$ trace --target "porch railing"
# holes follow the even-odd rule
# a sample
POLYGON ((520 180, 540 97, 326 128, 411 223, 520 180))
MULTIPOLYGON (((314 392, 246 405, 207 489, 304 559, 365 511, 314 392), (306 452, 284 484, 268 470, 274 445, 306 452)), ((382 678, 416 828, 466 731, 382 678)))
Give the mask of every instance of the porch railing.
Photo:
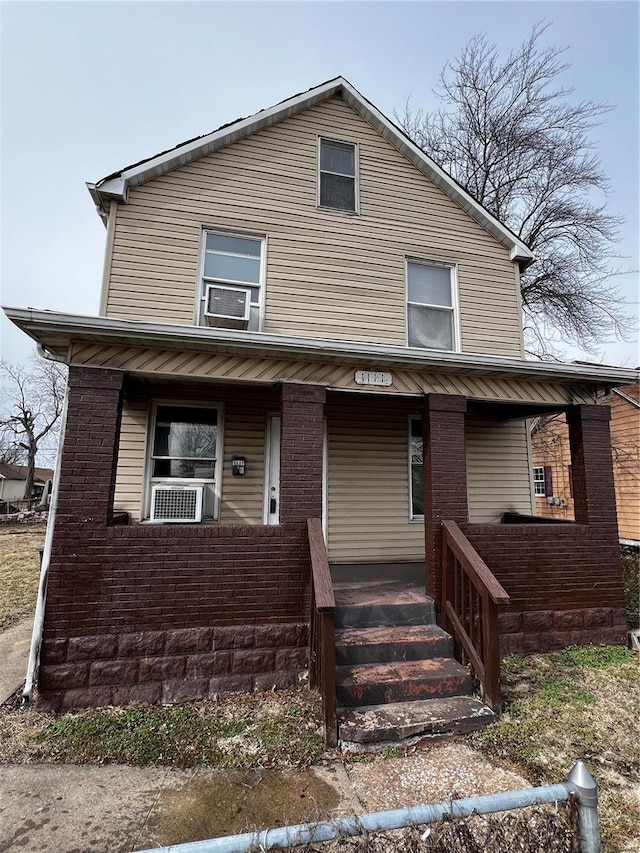
POLYGON ((317 519, 308 519, 307 523, 311 560, 311 610, 309 680, 311 689, 318 687, 321 694, 325 744, 330 747, 337 746, 336 690, 335 639, 335 602, 321 520, 317 519))
POLYGON ((443 559, 441 612, 445 630, 453 635, 476 676, 480 680, 485 698, 495 712, 500 710, 501 702, 498 606, 510 603, 510 598, 455 522, 443 521, 443 559))

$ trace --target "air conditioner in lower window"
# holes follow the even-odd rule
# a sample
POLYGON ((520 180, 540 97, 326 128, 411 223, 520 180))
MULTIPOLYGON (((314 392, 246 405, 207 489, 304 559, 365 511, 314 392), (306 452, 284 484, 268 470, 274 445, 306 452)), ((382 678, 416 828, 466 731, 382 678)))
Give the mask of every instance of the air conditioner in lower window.
POLYGON ((249 323, 251 294, 248 289, 219 285, 207 285, 204 312, 205 323, 210 326, 228 328, 246 329, 249 323))
POLYGON ((203 498, 203 486, 190 486, 168 485, 153 485, 151 497, 151 510, 150 517, 151 521, 179 523, 200 522, 202 518, 203 498))

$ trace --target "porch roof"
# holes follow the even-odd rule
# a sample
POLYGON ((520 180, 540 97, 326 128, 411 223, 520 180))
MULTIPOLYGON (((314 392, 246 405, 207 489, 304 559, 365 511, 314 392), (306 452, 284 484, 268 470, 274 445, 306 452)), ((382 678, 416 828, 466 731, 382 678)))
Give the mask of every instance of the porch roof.
POLYGON ((368 369, 392 368, 520 379, 534 381, 543 380, 607 388, 638 382, 638 371, 626 368, 568 363, 533 361, 489 355, 444 352, 431 350, 255 332, 143 322, 102 317, 76 315, 36 309, 4 307, 6 316, 48 353, 68 363, 71 344, 79 342, 128 346, 147 346, 186 351, 266 358, 286 358, 309 362, 318 361, 349 365, 360 365, 368 369))

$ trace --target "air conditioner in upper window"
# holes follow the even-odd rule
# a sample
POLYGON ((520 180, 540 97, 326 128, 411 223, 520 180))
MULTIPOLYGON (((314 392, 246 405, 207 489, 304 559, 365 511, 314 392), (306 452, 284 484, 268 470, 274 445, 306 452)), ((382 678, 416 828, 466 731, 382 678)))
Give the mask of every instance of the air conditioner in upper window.
POLYGON ((152 486, 150 521, 182 523, 193 522, 200 522, 202 518, 203 498, 203 486, 185 486, 158 484, 152 486))
POLYGON ((251 294, 249 289, 217 285, 207 285, 205 299, 204 320, 207 325, 215 327, 247 329, 250 313, 250 302, 251 294))

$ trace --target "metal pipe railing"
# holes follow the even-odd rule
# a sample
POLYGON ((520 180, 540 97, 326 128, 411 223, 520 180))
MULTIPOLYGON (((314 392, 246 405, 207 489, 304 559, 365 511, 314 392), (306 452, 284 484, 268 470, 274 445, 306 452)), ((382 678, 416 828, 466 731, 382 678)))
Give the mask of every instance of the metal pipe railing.
POLYGON ((446 819, 459 819, 568 800, 572 795, 578 800, 578 829, 580 841, 580 853, 600 853, 601 849, 598 820, 596 784, 583 763, 579 760, 572 769, 567 780, 559 784, 432 804, 427 804, 353 817, 337 818, 310 824, 302 824, 140 851, 137 853, 244 853, 282 849, 329 841, 337 838, 404 828, 410 826, 431 824, 446 819))

